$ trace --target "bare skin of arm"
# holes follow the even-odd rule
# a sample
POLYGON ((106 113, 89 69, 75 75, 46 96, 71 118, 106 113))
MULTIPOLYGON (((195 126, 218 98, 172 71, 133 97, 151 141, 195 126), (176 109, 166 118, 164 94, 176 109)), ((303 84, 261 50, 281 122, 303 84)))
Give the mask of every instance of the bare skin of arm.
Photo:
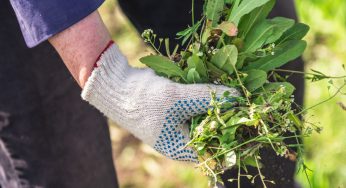
POLYGON ((48 39, 49 41, 57 51, 70 72, 81 88, 83 88, 93 69, 93 67, 99 56, 107 45, 111 39, 110 35, 101 18, 98 12, 96 11, 91 14, 72 26, 48 39))

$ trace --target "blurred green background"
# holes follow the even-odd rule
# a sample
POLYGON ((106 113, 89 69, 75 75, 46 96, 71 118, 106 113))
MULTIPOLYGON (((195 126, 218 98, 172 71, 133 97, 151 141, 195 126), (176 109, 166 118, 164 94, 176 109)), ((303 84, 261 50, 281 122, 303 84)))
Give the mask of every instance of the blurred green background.
MULTIPOLYGON (((182 188, 193 187, 200 188, 207 187, 207 179, 196 169, 190 165, 165 159, 147 146, 142 144, 136 139, 115 125, 111 124, 111 132, 114 154, 120 185, 124 188, 134 187, 139 188, 149 187, 153 188, 160 187, 177 187, 182 188)), ((346 104, 346 96, 339 96, 310 111, 306 116, 310 122, 319 123, 323 128, 321 134, 316 134, 305 140, 306 159, 308 166, 314 171, 309 173, 313 188, 346 188, 346 111, 342 109, 338 103, 346 104)), ((310 25, 311 30, 306 39, 309 45, 304 55, 306 63, 306 70, 315 69, 330 75, 346 75, 341 65, 346 63, 346 0, 297 0, 296 5, 299 15, 300 21, 310 25)), ((100 12, 113 37, 127 57, 133 66, 141 66, 138 59, 146 54, 150 53, 150 49, 145 46, 138 34, 121 11, 114 0, 106 0, 105 4, 100 8, 100 12)), ((343 82, 336 82, 328 90, 329 82, 327 81, 312 83, 306 83, 305 107, 311 106, 331 96, 343 82)), ((305 187, 309 187, 304 174, 299 173, 296 178, 305 187)), ((342 92, 346 93, 346 88, 342 92)))

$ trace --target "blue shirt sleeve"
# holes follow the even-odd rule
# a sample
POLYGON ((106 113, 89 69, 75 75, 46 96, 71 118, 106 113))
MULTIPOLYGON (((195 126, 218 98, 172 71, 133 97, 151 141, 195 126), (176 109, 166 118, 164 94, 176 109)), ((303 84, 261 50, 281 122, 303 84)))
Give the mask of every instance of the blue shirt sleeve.
POLYGON ((10 0, 13 7, 16 15, 25 40, 28 47, 33 47, 44 41, 55 34, 69 27, 82 19, 90 14, 98 8, 102 4, 104 0, 10 0))

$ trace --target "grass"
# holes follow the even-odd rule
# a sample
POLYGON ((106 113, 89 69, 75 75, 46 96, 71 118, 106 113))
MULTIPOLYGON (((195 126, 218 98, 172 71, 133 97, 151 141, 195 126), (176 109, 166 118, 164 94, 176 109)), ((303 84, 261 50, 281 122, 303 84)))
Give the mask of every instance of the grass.
MULTIPOLYGON (((123 130, 114 125, 110 125, 115 160, 119 179, 121 187, 128 188, 133 187, 138 188, 150 187, 154 188, 165 187, 200 188, 207 187, 207 179, 190 165, 169 160, 159 155, 149 147, 142 144, 123 130)), ((312 110, 307 116, 311 122, 319 122, 323 129, 322 134, 314 134, 313 137, 305 140, 306 160, 313 173, 309 173, 313 188, 341 188, 346 187, 346 113, 337 103, 342 102, 346 104, 346 96, 338 96, 338 97, 312 110)), ((296 3, 301 21, 311 26, 311 31, 306 38, 310 46, 304 55, 306 63, 306 70, 313 69, 319 70, 330 75, 340 75, 345 74, 340 65, 346 62, 346 13, 346 0, 308 0, 296 1, 296 3)), ((100 10, 103 18, 113 37, 129 60, 130 64, 137 66, 141 66, 138 59, 151 51, 143 43, 138 34, 131 25, 113 0, 107 0, 100 10)), ((329 97, 334 92, 333 88, 328 92, 328 82, 306 83, 305 106, 308 107, 329 97)), ((304 174, 298 173, 297 178, 305 188, 309 186, 304 174)))
MULTIPOLYGON (((306 158, 310 167, 314 171, 310 174, 313 187, 320 188, 346 187, 346 119, 346 112, 336 104, 340 102, 346 103, 346 96, 340 96, 311 111, 308 115, 312 121, 319 122, 323 126, 323 130, 321 134, 316 134, 311 138, 305 140, 306 154, 306 158)), ((311 0, 307 1, 296 1, 300 19, 311 26, 311 31, 307 38, 309 45, 308 49, 304 56, 307 63, 306 67, 307 71, 311 68, 321 70, 331 75, 341 75, 346 73, 341 69, 341 64, 345 64, 346 58, 346 26, 346 16, 344 12, 346 9, 346 1, 340 0, 335 0, 331 1, 325 0, 311 0)), ((329 83, 322 82, 320 83, 306 84, 307 88, 305 98, 307 107, 312 105, 319 101, 328 98, 330 95, 327 88, 329 83)), ((299 174, 298 179, 303 183, 304 187, 308 187, 308 182, 304 181, 304 174, 299 174)))

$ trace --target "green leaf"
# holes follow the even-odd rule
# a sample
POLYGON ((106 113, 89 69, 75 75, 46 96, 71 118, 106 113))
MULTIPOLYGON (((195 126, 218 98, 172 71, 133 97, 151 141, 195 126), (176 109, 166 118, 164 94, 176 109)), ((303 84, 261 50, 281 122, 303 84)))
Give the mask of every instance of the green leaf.
POLYGON ((291 84, 287 82, 275 82, 271 83, 268 83, 264 85, 264 90, 268 92, 273 92, 277 91, 283 87, 284 87, 285 91, 285 95, 286 97, 290 97, 293 93, 295 91, 295 87, 291 84))
MULTIPOLYGON (((239 125, 235 125, 233 126, 227 126, 227 128, 223 129, 222 128, 222 132, 221 130, 223 136, 221 138, 222 141, 227 144, 228 143, 230 143, 235 140, 235 136, 237 129, 241 126, 239 125)), ((228 125, 228 123, 226 124, 228 125)))
POLYGON ((150 55, 140 59, 141 62, 149 67, 155 71, 155 72, 163 74, 170 78, 171 77, 180 77, 184 79, 184 71, 172 61, 166 57, 157 55, 150 55))
POLYGON ((252 62, 250 62, 248 66, 244 67, 244 70, 259 69, 266 71, 269 71, 282 66, 290 61, 291 61, 297 58, 302 55, 307 45, 305 41, 299 40, 292 40, 283 43, 277 46, 274 50, 274 55, 269 55, 256 61, 252 62))
POLYGON ((224 0, 225 4, 231 4, 236 0, 224 0))
POLYGON ((265 44, 266 44, 272 43, 278 40, 284 33, 286 31, 292 27, 295 23, 296 22, 292 19, 290 19, 282 17, 276 17, 268 21, 273 25, 274 25, 273 32, 273 33, 267 40, 265 44))
POLYGON ((247 36, 244 40, 244 51, 249 52, 254 52, 259 49, 264 45, 275 42, 278 38, 279 39, 286 30, 293 26, 295 20, 280 17, 276 17, 276 18, 269 20, 264 20, 255 25, 249 32, 247 36))
POLYGON ((196 68, 192 68, 191 70, 190 68, 187 74, 187 79, 188 83, 200 83, 202 82, 202 78, 201 80, 199 73, 196 70, 196 68))
POLYGON ((300 40, 308 33, 309 29, 310 29, 308 25, 301 23, 296 23, 295 25, 285 32, 277 42, 278 43, 287 42, 285 41, 294 40, 300 40))
POLYGON ((183 39, 182 41, 182 45, 184 45, 187 40, 195 33, 196 33, 200 26, 201 26, 202 20, 199 21, 194 25, 185 29, 186 30, 181 31, 176 34, 178 40, 179 39, 183 39))
POLYGON ((251 92, 254 91, 259 88, 263 86, 267 80, 267 75, 265 71, 261 70, 258 70, 255 69, 251 70, 244 72, 249 75, 245 78, 244 83, 245 87, 251 92))
POLYGON ((206 17, 210 20, 211 20, 213 24, 211 25, 215 26, 219 20, 221 15, 221 13, 224 8, 224 1, 222 0, 208 0, 206 10, 206 17))
POLYGON ((254 9, 263 5, 270 1, 271 0, 243 0, 237 8, 233 11, 232 12, 230 16, 229 21, 233 22, 236 26, 238 26, 240 19, 245 15, 249 13, 254 10, 254 9))
POLYGON ((232 74, 234 72, 234 68, 236 64, 238 55, 238 51, 235 45, 227 45, 217 51, 215 55, 212 57, 211 61, 215 66, 228 73, 228 74, 232 74))
POLYGON ((231 127, 236 126, 244 125, 249 126, 254 126, 258 124, 258 120, 256 119, 249 119, 245 117, 241 117, 237 116, 236 117, 232 117, 226 124, 227 125, 227 129, 229 129, 233 131, 233 128, 231 127))
POLYGON ((241 54, 243 55, 239 55, 237 61, 236 66, 237 70, 241 70, 244 64, 245 60, 247 57, 245 54, 241 54))
POLYGON ((244 40, 244 50, 242 51, 245 51, 249 53, 254 52, 263 46, 269 37, 272 35, 274 26, 269 23, 268 20, 262 20, 264 21, 260 22, 253 27, 249 32, 247 36, 244 40))
MULTIPOLYGON (((242 161, 245 165, 254 167, 258 168, 257 167, 257 164, 254 156, 250 156, 248 157, 247 157, 242 161)), ((263 164, 259 162, 258 165, 259 165, 258 167, 261 168, 263 167, 263 164)))
POLYGON ((189 69, 195 68, 199 75, 203 81, 208 81, 208 74, 207 69, 205 65, 201 59, 196 55, 192 55, 192 56, 188 58, 187 62, 188 66, 188 70, 189 69))
POLYGON ((303 125, 301 121, 296 115, 291 112, 291 113, 288 114, 288 118, 295 124, 298 129, 301 129, 303 125))
POLYGON ((210 78, 214 79, 218 79, 218 78, 222 77, 222 75, 228 74, 211 63, 210 62, 206 62, 206 64, 210 78))
POLYGON ((265 19, 273 8, 276 1, 277 0, 271 0, 265 4, 264 5, 257 8, 250 13, 243 17, 239 25, 239 37, 245 38, 247 34, 256 23, 265 19))

